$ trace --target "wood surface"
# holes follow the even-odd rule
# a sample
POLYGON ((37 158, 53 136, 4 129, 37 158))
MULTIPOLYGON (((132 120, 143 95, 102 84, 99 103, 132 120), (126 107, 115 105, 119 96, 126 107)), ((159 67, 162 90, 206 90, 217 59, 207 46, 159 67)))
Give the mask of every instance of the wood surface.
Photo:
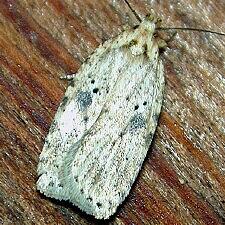
MULTIPOLYGON (((142 17, 152 9, 163 19, 162 27, 193 27, 225 32, 225 0, 216 1, 172 0, 165 1, 155 0, 144 1, 132 0, 67 0, 63 1, 55 0, 0 0, 0 224, 138 224, 164 224, 168 225, 179 224, 203 224, 212 225, 225 224, 225 122, 225 37, 207 33, 180 31, 171 39, 166 50, 161 56, 165 66, 166 84, 163 107, 156 134, 141 171, 129 195, 116 214, 106 221, 99 221, 87 215, 71 204, 47 198, 36 191, 37 176, 36 171, 38 160, 49 127, 67 86, 67 82, 60 79, 61 75, 76 72, 84 60, 104 41, 119 34, 125 25, 133 26, 139 23, 127 2, 142 17)), ((172 37, 173 31, 169 31, 161 35, 172 37)))

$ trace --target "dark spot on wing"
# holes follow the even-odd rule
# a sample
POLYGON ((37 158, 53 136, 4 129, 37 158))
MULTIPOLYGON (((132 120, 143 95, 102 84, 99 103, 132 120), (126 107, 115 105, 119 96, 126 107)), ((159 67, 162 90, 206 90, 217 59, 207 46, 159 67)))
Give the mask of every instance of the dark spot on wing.
POLYGON ((127 45, 130 47, 137 44, 138 42, 138 41, 134 39, 127 45))
POLYGON ((90 55, 84 60, 87 61, 90 59, 90 55))
POLYGON ((77 100, 80 110, 82 111, 84 110, 91 105, 92 101, 92 97, 90 92, 88 91, 82 91, 78 92, 77 96, 77 100))
POLYGON ((75 176, 74 178, 77 183, 78 181, 78 176, 75 176))
POLYGON ((130 130, 133 131, 134 131, 141 128, 145 126, 146 122, 143 116, 141 115, 143 114, 138 114, 134 116, 133 116, 130 121, 130 130))
POLYGON ((91 83, 94 84, 95 82, 94 78, 93 80, 92 78, 91 83))
POLYGON ((145 101, 144 100, 143 105, 147 105, 147 102, 145 101))
POLYGON ((96 204, 99 208, 103 205, 101 203, 97 202, 96 204))
POLYGON ((54 185, 53 181, 50 181, 49 186, 53 187, 54 185))
POLYGON ((98 93, 99 89, 98 88, 94 88, 93 91, 93 93, 96 93, 94 94, 98 93))
POLYGON ((93 198, 89 197, 86 199, 91 202, 93 200, 91 199, 93 198))
POLYGON ((137 110, 139 107, 137 104, 134 109, 135 110, 137 110))
POLYGON ((84 119, 85 124, 88 120, 89 119, 88 116, 85 116, 84 119))
POLYGON ((113 141, 112 146, 113 148, 116 143, 116 141, 113 141))

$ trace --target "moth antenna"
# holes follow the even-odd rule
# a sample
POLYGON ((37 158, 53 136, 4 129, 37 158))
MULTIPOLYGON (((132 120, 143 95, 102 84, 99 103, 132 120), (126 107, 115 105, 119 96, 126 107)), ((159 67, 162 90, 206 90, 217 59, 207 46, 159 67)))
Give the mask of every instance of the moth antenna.
POLYGON ((139 22, 143 21, 142 20, 141 18, 135 10, 131 7, 130 3, 126 0, 124 0, 125 2, 131 10, 139 22))
POLYGON ((205 29, 194 28, 190 28, 174 27, 175 28, 171 27, 173 28, 161 27, 157 27, 156 30, 177 30, 188 31, 192 31, 203 32, 215 34, 225 36, 225 33, 214 31, 209 30, 205 29))

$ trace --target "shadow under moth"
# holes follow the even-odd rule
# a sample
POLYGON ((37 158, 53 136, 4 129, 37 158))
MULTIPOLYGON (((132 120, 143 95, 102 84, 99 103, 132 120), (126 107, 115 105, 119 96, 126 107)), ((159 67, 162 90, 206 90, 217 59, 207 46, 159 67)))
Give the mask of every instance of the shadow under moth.
POLYGON ((87 61, 82 65, 72 80, 59 107, 46 139, 37 169, 39 177, 36 188, 47 196, 61 200, 68 200, 82 210, 98 219, 106 219, 116 212, 117 207, 122 203, 128 194, 142 166, 155 131, 162 104, 164 84, 164 70, 159 54, 159 49, 162 45, 163 41, 154 36, 156 25, 156 19, 148 15, 136 28, 127 29, 115 38, 107 41, 97 48, 87 61))

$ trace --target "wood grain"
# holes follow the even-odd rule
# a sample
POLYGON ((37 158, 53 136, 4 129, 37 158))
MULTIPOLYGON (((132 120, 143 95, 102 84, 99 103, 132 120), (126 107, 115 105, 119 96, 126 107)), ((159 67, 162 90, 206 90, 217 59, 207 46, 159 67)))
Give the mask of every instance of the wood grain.
MULTIPOLYGON (((132 26, 139 22, 126 2, 142 17, 152 9, 162 18, 164 27, 193 27, 225 32, 225 4, 224 0, 212 1, 196 1, 192 0, 180 1, 172 0, 166 1, 150 0, 152 1, 124 0, 101 1, 93 0, 62 0, 22 0, 18 1, 8 0, 0 0, 0 160, 0 224, 167 224, 225 224, 225 218, 225 118, 225 37, 206 33, 179 31, 168 44, 168 48, 162 55, 165 67, 166 87, 163 108, 155 137, 139 176, 125 202, 119 207, 118 212, 107 221, 97 221, 70 204, 45 197, 36 191, 35 184, 37 180, 36 170, 38 159, 49 127, 67 86, 66 82, 59 79, 62 74, 74 73, 85 59, 99 44, 121 32, 125 24, 132 26)), ((160 33, 168 38, 172 36, 173 31, 160 33)))

